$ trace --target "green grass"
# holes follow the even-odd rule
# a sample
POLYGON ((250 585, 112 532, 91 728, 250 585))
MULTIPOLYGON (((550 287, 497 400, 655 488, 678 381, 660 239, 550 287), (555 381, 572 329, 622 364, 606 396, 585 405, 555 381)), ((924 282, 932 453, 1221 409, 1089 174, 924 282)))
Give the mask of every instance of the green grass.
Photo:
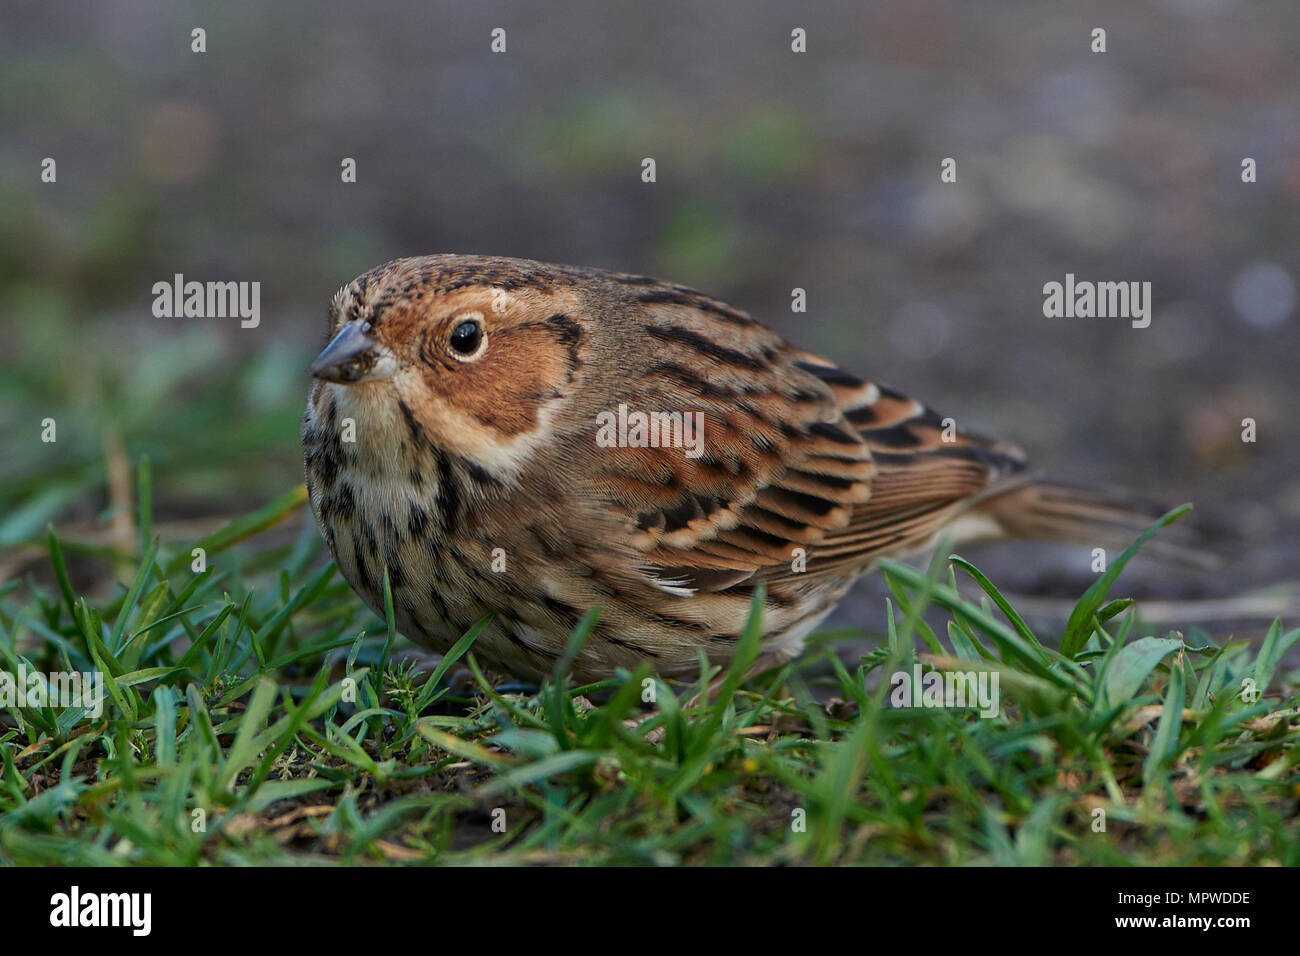
MULTIPOLYGON (((918 569, 889 562, 888 632, 854 668, 842 662, 829 636, 790 666, 741 682, 757 651, 757 612, 717 690, 688 708, 707 683, 667 685, 644 668, 595 685, 572 687, 564 665, 534 694, 483 672, 473 657, 473 629, 436 668, 407 654, 392 628, 366 611, 326 559, 311 521, 283 533, 304 508, 300 487, 198 541, 155 541, 150 469, 137 464, 133 554, 115 553, 116 586, 78 594, 68 564, 106 561, 102 547, 86 552, 50 529, 39 567, 0 588, 0 670, 102 671, 109 691, 100 717, 36 706, 0 708, 0 863, 119 865, 355 863, 1300 864, 1300 722, 1296 691, 1278 672, 1280 658, 1300 635, 1277 622, 1258 640, 1216 644, 1202 633, 1149 635, 1130 601, 1108 599, 1132 547, 1079 601, 1062 634, 1035 634, 977 568, 955 555, 918 569), (922 666, 998 673, 1002 712, 984 720, 968 709, 892 707, 890 674, 922 666), (191 570, 195 546, 206 549, 207 570, 191 570), (978 602, 958 592, 959 579, 985 593, 978 602)), ((573 658, 596 612, 574 632, 565 660, 573 658)))

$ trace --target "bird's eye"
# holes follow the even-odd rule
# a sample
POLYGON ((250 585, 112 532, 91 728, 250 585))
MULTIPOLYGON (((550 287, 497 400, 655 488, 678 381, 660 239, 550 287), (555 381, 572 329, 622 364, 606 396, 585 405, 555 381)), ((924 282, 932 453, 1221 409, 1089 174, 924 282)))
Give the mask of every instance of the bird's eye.
POLYGON ((460 359, 465 360, 476 357, 481 352, 484 342, 484 334, 481 322, 478 318, 461 320, 453 329, 449 338, 449 344, 454 356, 460 359))

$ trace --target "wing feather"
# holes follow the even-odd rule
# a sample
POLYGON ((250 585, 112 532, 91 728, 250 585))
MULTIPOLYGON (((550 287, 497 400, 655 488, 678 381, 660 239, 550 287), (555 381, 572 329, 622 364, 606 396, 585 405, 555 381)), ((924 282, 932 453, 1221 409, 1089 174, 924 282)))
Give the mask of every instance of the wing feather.
POLYGON ((740 326, 735 309, 728 318, 703 306, 690 310, 687 290, 672 287, 673 304, 655 337, 698 352, 701 361, 656 360, 638 383, 638 396, 651 408, 703 416, 703 452, 692 458, 678 448, 629 448, 609 457, 596 479, 597 493, 623 515, 642 569, 662 589, 671 593, 724 592, 755 580, 812 582, 847 568, 863 568, 882 555, 909 550, 929 540, 947 522, 1000 481, 1024 469, 1024 456, 1017 448, 963 432, 920 403, 888 387, 856 377, 821 358, 794 348, 760 325, 740 326), (806 571, 791 570, 797 548, 805 551, 806 571))

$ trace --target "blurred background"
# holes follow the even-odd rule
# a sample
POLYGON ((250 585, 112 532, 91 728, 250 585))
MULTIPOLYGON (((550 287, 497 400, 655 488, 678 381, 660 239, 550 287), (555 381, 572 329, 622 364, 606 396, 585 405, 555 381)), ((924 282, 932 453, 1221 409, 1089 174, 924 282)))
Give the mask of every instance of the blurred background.
MULTIPOLYGON (((131 461, 151 457, 158 530, 177 539, 216 525, 302 480, 297 424, 333 290, 391 257, 446 251, 502 254, 659 275, 731 300, 802 346, 922 398, 961 423, 1021 442, 1044 472, 1076 482, 1123 486, 1170 504, 1195 501, 1194 523, 1226 564, 1213 575, 1146 562, 1128 592, 1175 600, 1175 624, 1200 613, 1212 632, 1243 625, 1256 637, 1300 576, 1300 464, 1296 366, 1300 348, 1300 7, 1290 0, 1120 0, 1086 5, 928 0, 851 3, 374 2, 42 4, 0 13, 0 579, 41 572, 44 525, 109 548, 129 515, 131 461), (1079 279, 1151 281, 1154 321, 1141 331, 1122 320, 1044 318, 1043 283, 1079 279), (154 318, 152 285, 173 277, 261 282, 261 325, 244 330, 237 319, 154 318), (939 181, 943 158, 957 159, 957 183, 939 181), (807 290, 807 313, 791 313, 792 288, 807 290), (57 160, 57 183, 40 182, 43 158, 57 160), (657 183, 641 182, 642 158, 656 159, 657 183), (1258 422, 1258 442, 1241 442, 1244 417, 1258 422), (1242 183, 1242 158, 1256 160, 1258 182, 1242 183), (57 443, 40 441, 44 418, 57 420, 57 443), (807 53, 791 52, 792 29, 806 30, 807 53), (1093 27, 1106 29, 1106 53, 1091 52, 1093 27), (506 53, 489 51, 495 27, 506 29, 506 53), (341 182, 343 158, 356 159, 357 182, 341 182), (193 28, 206 30, 206 53, 191 52, 193 28)), ((995 546, 972 555, 1008 591, 1074 597, 1092 579, 1086 550, 995 546)), ((834 622, 878 629, 883 618, 880 584, 864 581, 834 622)))

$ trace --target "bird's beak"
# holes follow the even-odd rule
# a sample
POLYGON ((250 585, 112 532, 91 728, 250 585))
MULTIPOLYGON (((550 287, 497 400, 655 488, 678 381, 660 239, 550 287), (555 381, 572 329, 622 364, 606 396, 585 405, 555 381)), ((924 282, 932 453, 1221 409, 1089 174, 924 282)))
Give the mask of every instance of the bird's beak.
POLYGON ((312 376, 325 381, 343 384, 352 384, 390 377, 395 370, 395 362, 390 352, 363 328, 363 322, 353 321, 347 323, 310 366, 309 371, 312 376))

